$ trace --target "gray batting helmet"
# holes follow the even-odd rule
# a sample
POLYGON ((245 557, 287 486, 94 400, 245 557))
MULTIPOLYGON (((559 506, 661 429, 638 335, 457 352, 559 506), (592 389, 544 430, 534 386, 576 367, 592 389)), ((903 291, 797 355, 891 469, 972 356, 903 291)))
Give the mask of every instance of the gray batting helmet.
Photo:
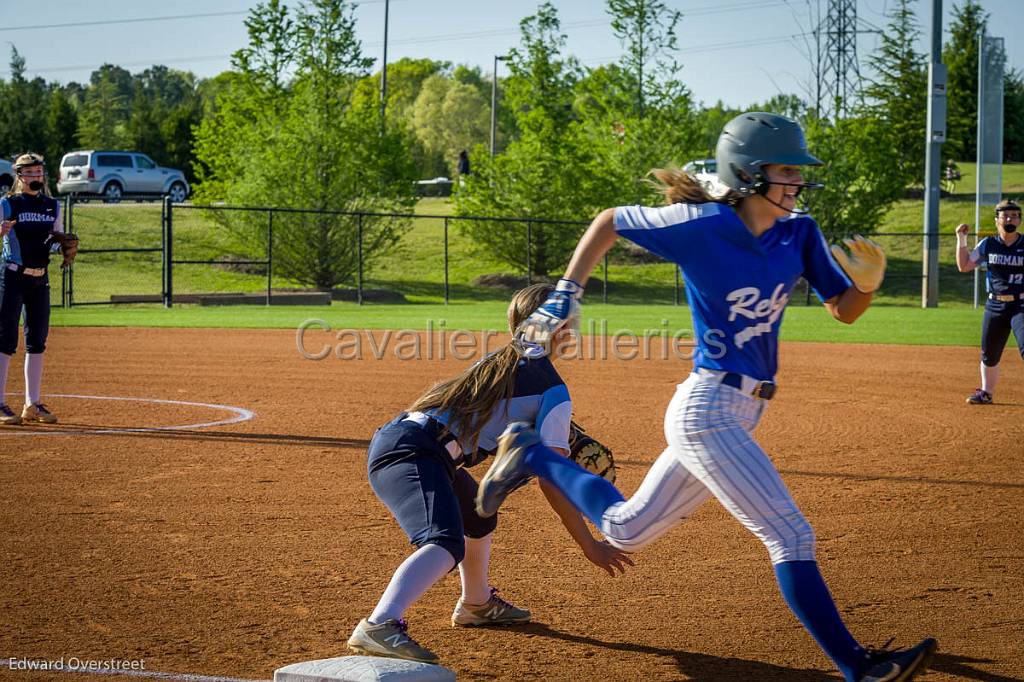
POLYGON ((779 115, 762 112, 748 112, 736 117, 726 124, 718 140, 716 151, 717 173, 720 180, 728 187, 744 195, 750 195, 765 187, 765 176, 762 167, 767 164, 804 165, 823 165, 821 161, 808 152, 805 136, 800 126, 796 121, 779 115))

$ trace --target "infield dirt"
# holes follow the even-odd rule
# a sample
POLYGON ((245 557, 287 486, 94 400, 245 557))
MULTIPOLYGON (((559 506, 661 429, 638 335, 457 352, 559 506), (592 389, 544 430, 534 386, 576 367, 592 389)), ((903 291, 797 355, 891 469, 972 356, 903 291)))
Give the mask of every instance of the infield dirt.
MULTIPOLYGON (((7 670, 7 659, 144 659, 146 670, 269 680, 275 668, 295 661, 346 655, 344 643, 357 620, 367 615, 410 546, 365 479, 365 449, 371 434, 432 382, 466 367, 465 361, 304 360, 297 350, 294 331, 57 328, 51 333, 43 393, 166 399, 237 406, 256 412, 252 420, 220 428, 89 435, 95 429, 184 425, 232 416, 208 407, 65 398, 47 400, 70 435, 14 436, 12 430, 45 432, 55 427, 0 427, 0 656, 0 678, 23 681, 76 679, 58 674, 7 670)), ((1024 369, 1012 348, 1004 356, 1002 381, 993 406, 967 406, 963 399, 977 384, 977 349, 792 343, 782 345, 780 389, 757 433, 815 530, 822 571, 851 630, 864 644, 912 644, 928 634, 941 641, 929 680, 971 679, 998 682, 1024 679, 1024 435, 1024 369)), ((410 633, 464 679, 617 680, 839 680, 839 676, 781 601, 764 547, 713 501, 636 557, 637 566, 613 580, 584 559, 534 485, 513 495, 503 509, 494 543, 492 581, 507 599, 534 612, 534 624, 504 629, 451 629, 448 619, 459 594, 457 573, 441 581, 409 611, 410 633)), ((573 396, 577 419, 617 453, 620 488, 629 495, 663 447, 662 413, 690 366, 681 360, 576 360, 558 364, 573 396)), ((7 391, 21 391, 20 354, 14 360, 7 391)))

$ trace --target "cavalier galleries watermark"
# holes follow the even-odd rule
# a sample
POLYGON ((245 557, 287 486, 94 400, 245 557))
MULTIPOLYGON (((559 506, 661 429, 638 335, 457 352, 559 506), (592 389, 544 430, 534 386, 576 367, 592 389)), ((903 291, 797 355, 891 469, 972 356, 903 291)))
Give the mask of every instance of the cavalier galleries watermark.
MULTIPOLYGON (((464 361, 481 359, 506 344, 508 334, 491 330, 471 331, 462 329, 448 330, 444 320, 427 320, 424 330, 380 330, 334 329, 323 319, 307 319, 296 330, 296 348, 304 359, 318 361, 333 357, 345 361, 370 359, 379 360, 392 356, 399 360, 444 360, 448 358, 464 361)), ((662 320, 660 329, 646 329, 638 334, 631 330, 621 329, 609 332, 607 320, 590 320, 586 323, 586 335, 574 334, 552 356, 556 359, 645 360, 692 359, 698 344, 689 329, 670 331, 668 320, 662 320)), ((725 333, 711 329, 705 332, 703 338, 708 358, 716 359, 726 355, 725 333)))

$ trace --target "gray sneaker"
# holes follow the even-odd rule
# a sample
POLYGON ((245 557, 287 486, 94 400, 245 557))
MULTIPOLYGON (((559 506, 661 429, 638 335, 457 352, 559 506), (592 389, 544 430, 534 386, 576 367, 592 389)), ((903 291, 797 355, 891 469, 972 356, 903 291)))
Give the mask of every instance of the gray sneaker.
POLYGON ((7 425, 18 425, 22 423, 22 419, 5 403, 0 403, 0 424, 7 425))
POLYGON ((508 625, 525 623, 531 620, 531 612, 515 606, 497 596, 498 588, 491 587, 490 597, 486 603, 479 605, 466 604, 461 597, 456 606, 451 618, 452 626, 467 626, 508 625))
POLYGON ((528 422, 512 422, 498 439, 498 447, 491 466, 480 482, 476 498, 476 509, 478 514, 483 517, 493 516, 509 493, 516 489, 530 474, 525 462, 526 449, 542 442, 540 437, 528 422))
POLYGON ((428 663, 437 663, 439 657, 429 650, 421 646, 407 634, 407 622, 403 619, 391 619, 379 624, 371 624, 364 618, 355 628, 347 643, 349 649, 365 655, 389 657, 428 663))

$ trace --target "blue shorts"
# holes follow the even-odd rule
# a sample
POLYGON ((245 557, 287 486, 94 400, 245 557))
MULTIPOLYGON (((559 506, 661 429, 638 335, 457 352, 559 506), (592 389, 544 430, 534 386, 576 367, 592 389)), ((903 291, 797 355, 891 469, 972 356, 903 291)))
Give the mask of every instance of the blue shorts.
POLYGON ((377 496, 389 509, 413 545, 438 544, 450 552, 458 565, 465 553, 465 537, 482 538, 494 531, 498 517, 481 518, 474 508, 477 483, 466 470, 454 467, 450 456, 429 431, 415 422, 404 421, 404 413, 376 432, 371 440, 368 453, 368 473, 370 485, 377 496))

